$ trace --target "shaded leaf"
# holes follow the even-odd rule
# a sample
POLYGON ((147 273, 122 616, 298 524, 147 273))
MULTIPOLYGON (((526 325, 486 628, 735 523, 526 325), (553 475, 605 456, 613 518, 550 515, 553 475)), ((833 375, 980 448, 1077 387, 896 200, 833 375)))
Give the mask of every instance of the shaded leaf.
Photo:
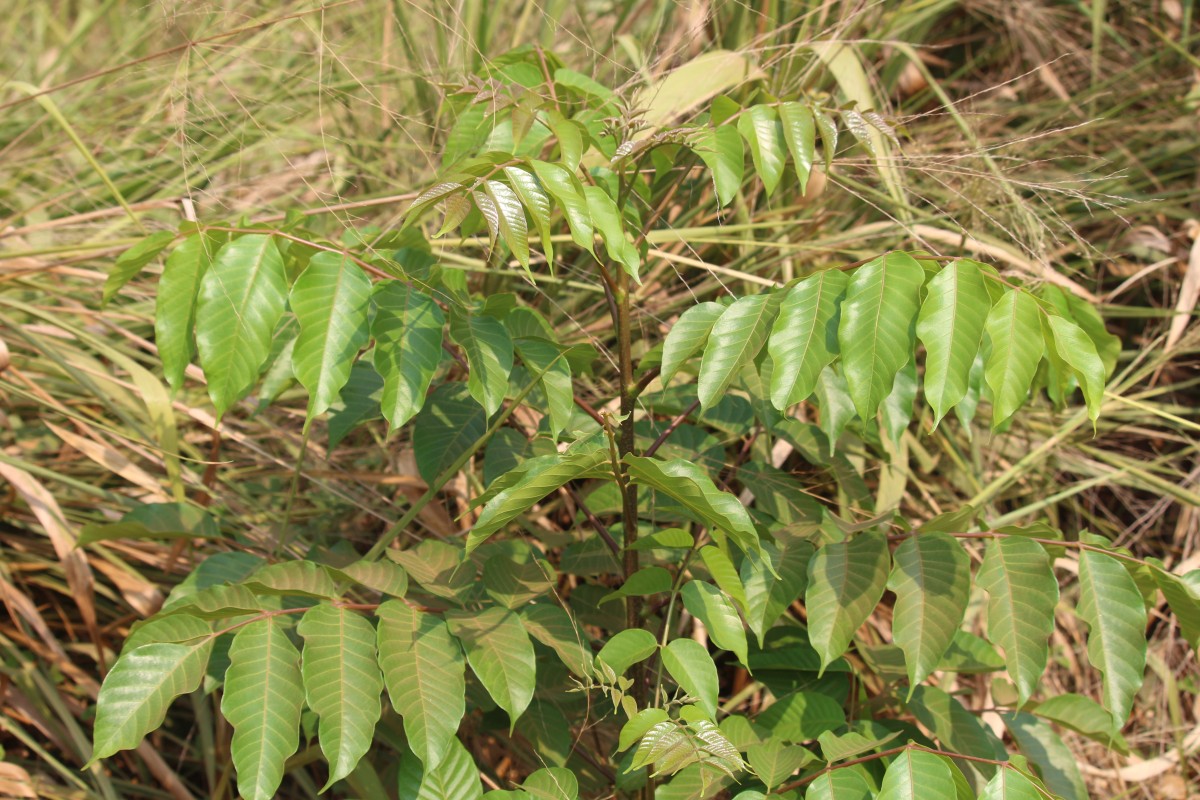
POLYGON ((822 672, 847 649, 854 634, 878 604, 886 585, 890 558, 886 537, 881 534, 869 532, 860 534, 846 541, 828 544, 818 549, 808 564, 808 581, 805 604, 808 613, 810 641, 822 658, 822 672))
POLYGON ((983 563, 977 575, 977 583, 989 593, 988 614, 988 633, 991 640, 1003 649, 1008 671, 1018 689, 1020 703, 1024 703, 1033 693, 1045 668, 1048 657, 1048 641, 1054 627, 1054 609, 1058 599, 1058 584, 1051 567, 1049 558, 1041 544, 1016 537, 996 538, 989 543, 983 563))
POLYGON ((371 335, 377 342, 371 354, 375 368, 384 381, 380 403, 382 413, 389 423, 389 430, 394 430, 409 421, 424 405, 427 393, 442 356, 442 334, 445 318, 441 309, 433 299, 399 281, 384 281, 376 287, 373 297, 375 311, 371 326, 371 335))
POLYGON ((509 714, 511 728, 529 705, 535 687, 536 663, 533 647, 519 617, 507 610, 493 607, 480 612, 448 611, 446 618, 451 631, 462 644, 471 668, 496 703, 509 714))
POLYGON ((1129 572, 1113 557, 1085 549, 1079 553, 1079 574, 1080 596, 1077 609, 1080 618, 1088 624, 1087 650, 1090 663, 1102 673, 1102 705, 1123 723, 1129 717, 1135 695, 1142 685, 1146 661, 1146 634, 1147 614, 1138 587, 1129 572))
POLYGON ((624 458, 630 477, 636 482, 667 494, 681 504, 699 522, 709 527, 711 535, 721 544, 728 535, 744 552, 759 551, 758 535, 744 506, 732 494, 720 491, 704 471, 697 465, 682 459, 663 461, 629 455, 624 458))
POLYGON ((450 338, 463 349, 469 368, 467 387, 470 393, 490 417, 498 410, 504 399, 513 365, 513 346, 510 336, 500 321, 490 316, 464 313, 452 313, 449 328, 450 338))
POLYGON ((445 757, 438 762, 437 767, 428 767, 410 754, 401 759, 398 775, 398 789, 401 800, 479 800, 484 796, 478 769, 470 754, 457 738, 451 737, 445 757))
POLYGON ((905 654, 910 686, 915 687, 937 668, 961 624, 966 609, 970 587, 970 558, 956 539, 944 533, 930 532, 913 536, 903 541, 893 554, 893 567, 887 587, 898 595, 893 614, 893 637, 905 654))

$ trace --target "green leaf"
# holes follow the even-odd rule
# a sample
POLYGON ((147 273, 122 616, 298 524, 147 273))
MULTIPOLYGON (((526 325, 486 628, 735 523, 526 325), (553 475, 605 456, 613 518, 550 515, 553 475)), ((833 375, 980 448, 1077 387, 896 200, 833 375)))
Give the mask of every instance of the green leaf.
POLYGON ((915 346, 914 324, 919 308, 919 294, 925 275, 922 266, 905 252, 892 252, 879 257, 857 269, 850 278, 842 308, 838 337, 842 359, 842 370, 856 409, 863 420, 873 419, 879 404, 891 393, 897 372, 912 358, 915 346))
POLYGON ((1166 570, 1158 560, 1150 560, 1152 574, 1177 620, 1184 639, 1195 649, 1200 648, 1200 570, 1195 570, 1184 576, 1178 576, 1166 570))
POLYGON ((456 732, 465 713, 465 660, 458 642, 453 639, 445 623, 435 616, 417 611, 401 602, 393 600, 382 603, 376 612, 378 619, 377 640, 380 665, 391 704, 402 717, 408 745, 427 769, 435 769, 454 746, 456 732))
POLYGON ((89 764, 120 751, 137 747, 145 735, 161 726, 171 703, 177 696, 197 690, 204 676, 212 645, 212 639, 204 638, 185 643, 154 643, 141 646, 122 654, 104 680, 98 696, 93 738, 93 754, 89 764))
POLYGON ((1036 716, 1049 720, 1102 743, 1106 746, 1124 753, 1128 752, 1127 744, 1119 732, 1121 725, 1110 712, 1089 697, 1077 694, 1054 695, 1031 710, 1036 716))
POLYGON ((1024 291, 1008 290, 992 308, 984 325, 992 348, 985 366, 985 379, 993 394, 993 427, 998 427, 1026 402, 1034 375, 1045 348, 1041 335, 1040 311, 1035 300, 1024 291))
POLYGON ((529 269, 529 253, 527 223, 523 206, 517 193, 506 184, 492 179, 484 182, 485 191, 494 204, 497 215, 497 222, 500 233, 509 249, 528 273, 529 269))
POLYGON ((546 400, 551 436, 556 439, 571 422, 575 413, 574 392, 569 361, 557 345, 540 338, 522 337, 515 340, 516 351, 532 373, 540 375, 540 386, 546 400))
POLYGON ((708 410, 723 398, 730 385, 746 366, 752 363, 767 341, 781 298, 776 293, 765 293, 741 298, 728 307, 714 323, 703 353, 698 382, 698 395, 702 407, 708 410))
POLYGON ((821 673, 847 650, 854 634, 876 607, 886 586, 890 558, 886 536, 868 531, 845 541, 828 544, 818 549, 808 564, 808 582, 804 603, 808 613, 810 641, 822 658, 821 673))
POLYGON ((504 167, 504 173, 521 203, 525 207, 538 230, 544 254, 552 272, 553 270, 554 256, 551 238, 551 226, 550 217, 552 208, 550 200, 533 174, 523 169, 513 166, 504 167))
POLYGON ((836 269, 827 269, 810 276, 789 290, 783 299, 768 342, 768 352, 774 364, 771 379, 771 403, 781 410, 806 399, 814 392, 821 371, 836 358, 839 352, 838 333, 841 300, 844 296, 848 281, 845 273, 836 269))
POLYGON ((1078 769, 1075 755, 1062 741, 1049 725, 1026 713, 1018 712, 1001 715, 1009 731, 1023 754, 1036 766, 1046 786, 1053 794, 1066 800, 1088 800, 1089 794, 1078 769))
POLYGON ((988 632, 990 640, 1003 649, 1008 671, 1018 689, 1019 703, 1024 704, 1033 693, 1045 669, 1048 656, 1048 641, 1054 626, 1054 609, 1058 600, 1058 585, 1047 554, 1041 545, 1028 539, 1007 537, 995 539, 989 543, 985 557, 977 576, 977 584, 988 592, 988 632))
POLYGON ((214 585, 167 603, 159 613, 161 615, 171 613, 185 613, 207 619, 218 619, 260 612, 264 606, 263 602, 244 586, 236 585, 214 585))
POLYGON ((687 694, 696 700, 699 707, 710 721, 716 719, 719 683, 716 667, 707 650, 697 642, 691 639, 675 639, 661 650, 662 663, 668 673, 687 694))
POLYGON ((1051 315, 1046 318, 1053 338, 1047 345, 1053 347, 1075 375, 1083 392, 1088 411, 1089 418, 1094 423, 1098 418, 1104 392, 1106 372, 1092 340, 1079 325, 1061 316, 1051 315))
POLYGON ((275 797, 283 778, 286 759, 298 750, 300 720, 304 696, 299 653, 273 617, 249 623, 238 631, 229 650, 230 665, 226 673, 221 711, 233 729, 230 752, 237 774, 239 794, 247 800, 269 800, 275 797))
POLYGON ((214 518, 199 507, 183 503, 151 503, 140 505, 123 516, 119 522, 103 524, 90 523, 82 526, 77 545, 82 546, 101 541, 133 539, 160 539, 193 538, 218 539, 222 536, 214 518))
MULTIPOLYGON (((446 181, 434 185, 417 196, 412 203, 403 213, 404 224, 406 227, 416 221, 422 212, 439 201, 445 199, 450 195, 465 190, 465 184, 457 181, 446 181)), ((449 154, 449 146, 446 153, 449 154)))
POLYGON ((970 558, 955 538, 945 533, 929 532, 915 535, 901 543, 893 555, 893 567, 887 585, 897 596, 893 614, 893 631, 895 642, 904 651, 911 691, 934 671, 949 648, 966 610, 970 587, 970 558))
POLYGON ((588 252, 593 252, 594 236, 592 220, 587 199, 585 198, 582 185, 569 171, 556 164, 534 160, 530 162, 542 185, 564 211, 574 243, 588 252))
POLYGON ((919 750, 910 749, 904 752, 891 762, 885 774, 877 800, 957 800, 957 794, 951 766, 943 757, 919 750))
MULTIPOLYGON (((944 749, 965 755, 994 760, 1005 760, 1003 743, 980 721, 979 717, 968 710, 953 696, 933 686, 917 686, 907 706, 919 722, 941 742, 944 749)), ((986 777, 991 777, 995 771, 995 765, 982 761, 971 763, 986 777)))
POLYGON ((368 276, 346 255, 320 251, 313 256, 291 290, 290 304, 301 328, 293 352, 293 373, 309 393, 308 418, 324 413, 337 399, 349 377, 352 364, 368 338, 368 308, 372 287, 368 276))
POLYGON ((102 305, 107 305, 126 284, 151 262, 177 237, 173 231, 158 231, 147 236, 124 252, 117 258, 105 281, 103 288, 102 305))
POLYGON ((998 770, 979 795, 979 800, 1044 800, 1045 795, 1026 777, 1013 768, 1004 768, 998 770))
POLYGON ((581 478, 609 463, 610 456, 606 448, 597 447, 576 452, 543 456, 527 460, 520 468, 523 474, 516 482, 495 494, 484 507, 469 534, 466 547, 468 553, 546 496, 571 481, 581 478))
POLYGON ((130 634, 122 646, 122 653, 130 653, 138 647, 148 644, 169 642, 180 643, 212 636, 212 627, 210 623, 196 616, 178 614, 164 617, 156 616, 137 623, 132 627, 130 634))
POLYGON ((545 603, 524 606, 519 612, 526 631, 536 640, 555 651, 564 664, 577 676, 585 677, 593 674, 592 664, 593 658, 589 635, 561 606, 545 603))
POLYGON ((871 800, 873 793, 870 787, 861 775, 848 769, 839 769, 822 773, 808 785, 804 796, 806 800, 871 800))
MULTIPOLYGON (((749 607, 746 591, 739 576, 738 570, 724 551, 714 545, 704 545, 698 552, 704 564, 718 587, 745 612, 749 607)), ((757 551, 751 551, 752 554, 757 555, 757 551)))
POLYGON ((741 618, 731 600, 715 586, 706 582, 693 580, 684 585, 681 593, 685 608, 705 625, 713 642, 717 647, 734 653, 742 664, 747 664, 747 639, 741 618))
POLYGON ((714 128, 705 128, 692 135, 691 144, 693 150, 711 171, 719 206, 724 206, 729 204, 740 188, 744 173, 744 150, 741 138, 734 126, 719 126, 714 128))
MULTIPOLYGON (((339 401, 331 407, 327 425, 329 448, 334 449, 357 427, 368 422, 382 418, 380 402, 383 389, 383 380, 371 362, 371 357, 364 357, 353 364, 347 382, 341 392, 339 401)), ((270 376, 269 372, 263 383, 263 396, 265 396, 270 376)), ((288 380, 291 380, 290 356, 286 365, 288 380)))
POLYGON ((347 579, 364 587, 395 597, 403 597, 406 593, 408 585, 407 575, 401 566, 390 561, 383 560, 379 561, 364 559, 333 571, 341 578, 347 579))
POLYGON ((507 555, 501 554, 488 559, 484 566, 484 585, 487 595, 500 605, 514 610, 529 603, 536 598, 550 593, 557 586, 557 577, 554 567, 542 558, 531 556, 525 561, 517 562, 507 555))
POLYGON ((636 247, 627 239, 621 213, 613 199, 599 186, 584 186, 584 192, 592 222, 604 242, 609 258, 621 264, 628 275, 636 282, 640 283, 640 255, 636 247))
POLYGON ((805 194, 815 155, 815 146, 816 128, 814 115, 809 107, 797 102, 784 102, 779 104, 778 111, 783 126, 786 142, 792 158, 797 177, 800 181, 801 193, 805 194))
POLYGON ((762 555, 748 554, 742 561, 741 574, 747 597, 746 614, 748 626, 757 636, 761 648, 766 632, 804 592, 808 582, 808 564, 814 552, 814 546, 808 541, 797 539, 779 541, 776 545, 764 544, 762 555), (774 573, 763 560, 771 558, 774 573))
POLYGON ((551 128, 558 141, 561 162, 572 174, 577 170, 584 150, 584 132, 579 124, 572 120, 562 119, 555 120, 552 116, 551 128))
POLYGON ((487 418, 481 406, 471 398, 463 383, 444 383, 436 388, 414 422, 412 438, 418 472, 427 483, 433 482, 484 435, 487 427, 487 418))
POLYGON ((529 776, 522 784, 522 788, 533 798, 537 800, 578 800, 579 792, 578 782, 574 774, 569 770, 558 767, 540 769, 529 776))
POLYGON ((456 737, 452 737, 445 755, 434 768, 424 764, 417 758, 406 756, 401 759, 398 775, 398 789, 401 800, 481 800, 483 792, 478 769, 470 754, 456 737))
POLYGON ((375 312, 371 325, 371 336, 377 341, 372 356, 375 368, 384 381, 380 408, 392 431, 402 426, 423 408, 427 392, 442 357, 442 334, 445 318, 441 309, 433 299, 399 281, 384 281, 376 287, 373 297, 375 312))
POLYGON ((168 384, 176 391, 182 386, 187 366, 191 363, 194 353, 193 332, 197 299, 202 279, 212 260, 214 243, 211 238, 203 234, 195 234, 184 239, 168 256, 157 286, 155 318, 155 342, 168 384))
POLYGON ((285 309, 287 298, 287 282, 282 258, 272 236, 255 234, 243 236, 223 246, 201 280, 196 316, 196 339, 201 363, 208 381, 208 390, 219 417, 252 389, 271 350, 274 331, 285 309))
POLYGON ((703 302, 692 306, 683 312, 667 334, 663 344, 660 380, 665 387, 687 360, 704 349, 714 325, 724 312, 726 307, 714 302, 703 302))
POLYGON ((1076 612, 1088 626, 1087 649, 1090 663, 1102 673, 1102 705, 1121 723, 1128 719, 1136 693, 1142 685, 1146 662, 1146 609, 1134 579, 1119 561, 1108 555, 1085 549, 1079 553, 1079 573, 1080 597, 1076 612))
POLYGON ((825 172, 829 172, 833 157, 836 152, 839 134, 837 125, 828 114, 821 109, 813 107, 813 111, 816 124, 821 137, 825 172))
POLYGON ((623 752, 644 736, 651 728, 660 723, 669 720, 669 716, 666 710, 654 707, 641 710, 623 726, 619 735, 618 752, 623 752))
POLYGON ((304 639, 302 670, 307 705, 319 716, 318 733, 322 752, 329 764, 330 774, 323 791, 350 774, 371 745, 375 727, 381 713, 380 695, 384 687, 376 656, 376 631, 367 620, 355 612, 321 603, 308 610, 297 625, 297 631, 304 639))
POLYGON ((754 723, 769 731, 773 737, 783 741, 795 743, 817 739, 823 733, 842 727, 846 722, 846 716, 839 702, 829 695, 817 692, 796 691, 782 697, 757 716, 754 723))
POLYGON ((462 560, 462 548, 436 539, 424 539, 416 547, 406 550, 388 549, 388 557, 402 566, 410 577, 418 583, 428 593, 462 604, 472 593, 476 586, 476 568, 473 562, 462 560))
POLYGON ((748 144, 756 173, 762 182, 769 198, 773 194, 779 183, 783 173, 785 158, 784 132, 773 107, 766 105, 757 105, 746 109, 737 122, 738 131, 748 144))
POLYGON ((831 764, 877 750, 887 743, 900 736, 903 731, 895 731, 880 738, 869 736, 851 730, 839 735, 829 732, 822 733, 818 738, 824 760, 831 764))
POLYGON ((813 754, 803 747, 795 745, 787 745, 777 740, 770 740, 762 744, 751 746, 747 751, 747 760, 757 776, 770 789, 777 787, 803 767, 814 760, 813 754))
POLYGON ((324 567, 313 562, 302 560, 292 560, 262 567, 244 581, 244 585, 257 594, 267 594, 285 596, 290 595, 323 598, 332 598, 338 595, 334 582, 324 567))
POLYGON ((618 589, 606 595, 600 600, 600 604, 625 597, 643 597, 655 594, 669 592, 673 585, 673 576, 667 569, 657 566, 651 566, 640 569, 628 577, 618 589))
POLYGON ((970 371, 981 344, 985 322, 991 307, 991 300, 977 263, 967 260, 957 260, 946 266, 929 282, 926 297, 919 314, 916 333, 926 350, 924 385, 925 395, 935 412, 935 427, 949 410, 960 402, 967 394, 970 371))
POLYGON ((480 612, 448 611, 446 615, 451 632, 460 640, 472 669, 495 702, 509 714, 511 728, 528 706, 535 688, 536 664, 534 649, 518 616, 505 609, 491 607, 480 612))
POLYGON ((500 321, 490 316, 455 312, 451 314, 449 331, 451 339, 463 349, 469 367, 468 390, 484 409, 489 417, 497 411, 504 399, 513 365, 513 346, 510 336, 500 321))
POLYGON ((638 629, 627 629, 618 632, 608 640, 595 657, 597 662, 602 662, 612 668, 618 675, 622 675, 629 667, 650 657, 658 648, 657 640, 649 631, 638 629))
POLYGON ((1102 318, 1096 308, 1087 301, 1070 292, 1065 292, 1065 296, 1068 308, 1074 321, 1083 329, 1092 341, 1104 367, 1104 375, 1108 376, 1113 372, 1121 351, 1121 342, 1120 338, 1108 332, 1102 318))
POLYGON ((667 494, 682 505, 699 522, 707 526, 718 544, 723 544, 727 535, 745 552, 758 551, 760 547, 757 533, 746 509, 734 495, 719 490, 701 467, 683 459, 664 461, 628 455, 624 458, 630 478, 636 482, 667 494))

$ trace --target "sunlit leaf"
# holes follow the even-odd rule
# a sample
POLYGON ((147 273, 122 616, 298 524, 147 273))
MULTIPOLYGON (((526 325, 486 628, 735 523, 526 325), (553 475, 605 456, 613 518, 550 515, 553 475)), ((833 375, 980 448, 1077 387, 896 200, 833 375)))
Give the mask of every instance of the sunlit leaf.
POLYGON ((300 719, 303 706, 304 692, 299 660, 300 654, 274 618, 267 618, 242 627, 234 637, 229 651, 230 665, 226 673, 221 708, 223 714, 233 729, 230 752, 237 775, 239 793, 247 800, 269 800, 275 797, 283 778, 285 762, 298 748, 300 719))
POLYGON ((1086 549, 1079 554, 1079 574, 1080 596, 1076 612, 1088 624, 1087 651, 1092 665, 1102 673, 1102 705, 1118 720, 1124 721, 1129 717, 1135 695, 1142 685, 1146 661, 1146 635, 1147 615, 1138 587, 1126 569, 1113 557, 1086 549))
POLYGON ((777 408, 782 410, 809 397, 816 388, 818 378, 822 370, 838 356, 838 333, 841 300, 844 296, 848 280, 841 270, 827 269, 805 279, 788 291, 780 306, 767 347, 774 366, 771 379, 771 402, 777 408))
POLYGON ((526 709, 533 695, 536 675, 536 661, 532 644, 518 616, 505 609, 493 607, 479 612, 447 611, 446 618, 451 631, 462 644, 471 668, 496 703, 508 713, 511 727, 526 709))
POLYGON ((371 745, 375 727, 381 713, 382 679, 377 661, 374 627, 357 612, 321 603, 305 613, 296 629, 304 639, 302 671, 307 704, 319 717, 318 733, 321 749, 331 769, 325 789, 350 774, 371 745))
POLYGON ((720 401, 731 384, 745 366, 753 362, 766 342, 776 315, 780 300, 776 293, 765 293, 741 298, 725 309, 713 326, 703 353, 698 382, 698 395, 703 408, 708 409, 720 401))
POLYGON ((905 653, 910 687, 914 687, 935 670, 949 647, 965 613, 970 587, 970 558, 956 539, 944 533, 929 532, 915 535, 901 543, 893 555, 893 566, 887 587, 897 595, 893 616, 893 632, 895 640, 905 653))
POLYGON ((981 273, 974 261, 958 260, 946 266, 929 282, 916 327, 917 335, 926 350, 924 381, 925 396, 935 411, 935 426, 949 410, 967 395, 970 371, 980 347, 985 321, 992 305, 981 273))
POLYGON ((866 532, 845 541, 828 544, 818 549, 808 564, 808 583, 804 602, 808 613, 810 641, 822 658, 822 671, 846 651, 854 634, 878 604, 886 585, 890 561, 886 537, 881 534, 866 532))

